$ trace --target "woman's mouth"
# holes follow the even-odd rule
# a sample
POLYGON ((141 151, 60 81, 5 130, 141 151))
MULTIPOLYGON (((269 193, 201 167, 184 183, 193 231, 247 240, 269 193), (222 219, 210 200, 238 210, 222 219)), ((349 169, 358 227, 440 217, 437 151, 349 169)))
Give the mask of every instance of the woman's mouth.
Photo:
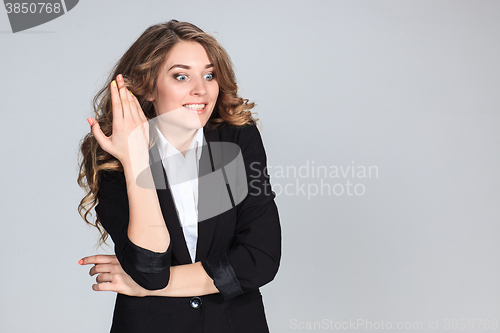
POLYGON ((207 104, 185 104, 184 107, 189 109, 189 110, 198 114, 201 114, 205 112, 207 104))

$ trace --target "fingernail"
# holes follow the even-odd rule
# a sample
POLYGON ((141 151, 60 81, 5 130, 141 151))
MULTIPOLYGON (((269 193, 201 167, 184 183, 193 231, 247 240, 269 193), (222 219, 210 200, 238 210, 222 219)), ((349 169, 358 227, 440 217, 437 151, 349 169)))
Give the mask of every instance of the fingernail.
POLYGON ((78 262, 78 264, 82 265, 83 263, 83 259, 80 259, 78 262))
POLYGON ((92 118, 87 118, 87 120, 90 126, 94 125, 93 124, 93 122, 92 118))
POLYGON ((114 79, 112 82, 113 87, 117 87, 116 82, 114 79))
POLYGON ((119 81, 123 81, 123 77, 120 73, 117 77, 117 78, 119 81))
POLYGON ((130 91, 130 93, 133 97, 135 95, 130 91))

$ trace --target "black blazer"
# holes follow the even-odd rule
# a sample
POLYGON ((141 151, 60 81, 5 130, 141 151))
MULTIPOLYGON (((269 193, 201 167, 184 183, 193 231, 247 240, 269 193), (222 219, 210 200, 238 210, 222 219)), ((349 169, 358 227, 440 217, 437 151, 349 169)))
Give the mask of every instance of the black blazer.
MULTIPOLYGON (((246 183, 243 187, 230 181, 231 175, 224 174, 225 183, 214 191, 200 190, 198 209, 207 205, 214 206, 214 198, 219 198, 221 213, 198 223, 198 237, 195 261, 200 261, 220 293, 195 297, 134 297, 117 294, 111 332, 132 333, 179 332, 256 333, 268 331, 261 294, 259 288, 274 279, 279 267, 281 255, 281 231, 277 207, 274 201, 275 193, 271 190, 264 147, 258 130, 254 124, 241 126, 226 125, 214 130, 204 129, 205 140, 200 161, 199 188, 208 189, 202 185, 205 173, 218 172, 234 157, 234 153, 215 148, 217 142, 235 143, 240 149, 243 158, 238 173, 244 168, 246 175, 246 183), (241 200, 242 187, 248 194, 241 200)), ((168 284, 170 265, 190 264, 191 260, 165 173, 156 146, 150 150, 152 169, 162 213, 171 237, 170 248, 164 253, 156 253, 133 244, 127 237, 129 210, 125 179, 122 172, 101 172, 98 204, 95 209, 103 226, 115 244, 115 253, 124 270, 140 285, 147 289, 162 289, 168 284)))

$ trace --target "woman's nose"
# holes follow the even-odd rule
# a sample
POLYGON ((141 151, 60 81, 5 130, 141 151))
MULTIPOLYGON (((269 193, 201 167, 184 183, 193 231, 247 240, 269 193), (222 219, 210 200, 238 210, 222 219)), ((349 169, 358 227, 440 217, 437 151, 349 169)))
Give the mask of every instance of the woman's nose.
POLYGON ((194 95, 202 95, 206 94, 206 86, 205 88, 206 81, 202 79, 204 78, 199 78, 192 81, 193 85, 191 92, 194 95))

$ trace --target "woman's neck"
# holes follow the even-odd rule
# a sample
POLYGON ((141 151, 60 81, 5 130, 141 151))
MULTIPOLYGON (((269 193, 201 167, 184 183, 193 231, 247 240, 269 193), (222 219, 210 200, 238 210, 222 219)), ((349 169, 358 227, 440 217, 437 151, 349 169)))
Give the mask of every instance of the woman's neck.
POLYGON ((163 135, 166 140, 175 148, 185 156, 196 133, 198 129, 187 130, 185 129, 181 129, 173 127, 167 127, 163 124, 160 124, 159 130, 163 135))

